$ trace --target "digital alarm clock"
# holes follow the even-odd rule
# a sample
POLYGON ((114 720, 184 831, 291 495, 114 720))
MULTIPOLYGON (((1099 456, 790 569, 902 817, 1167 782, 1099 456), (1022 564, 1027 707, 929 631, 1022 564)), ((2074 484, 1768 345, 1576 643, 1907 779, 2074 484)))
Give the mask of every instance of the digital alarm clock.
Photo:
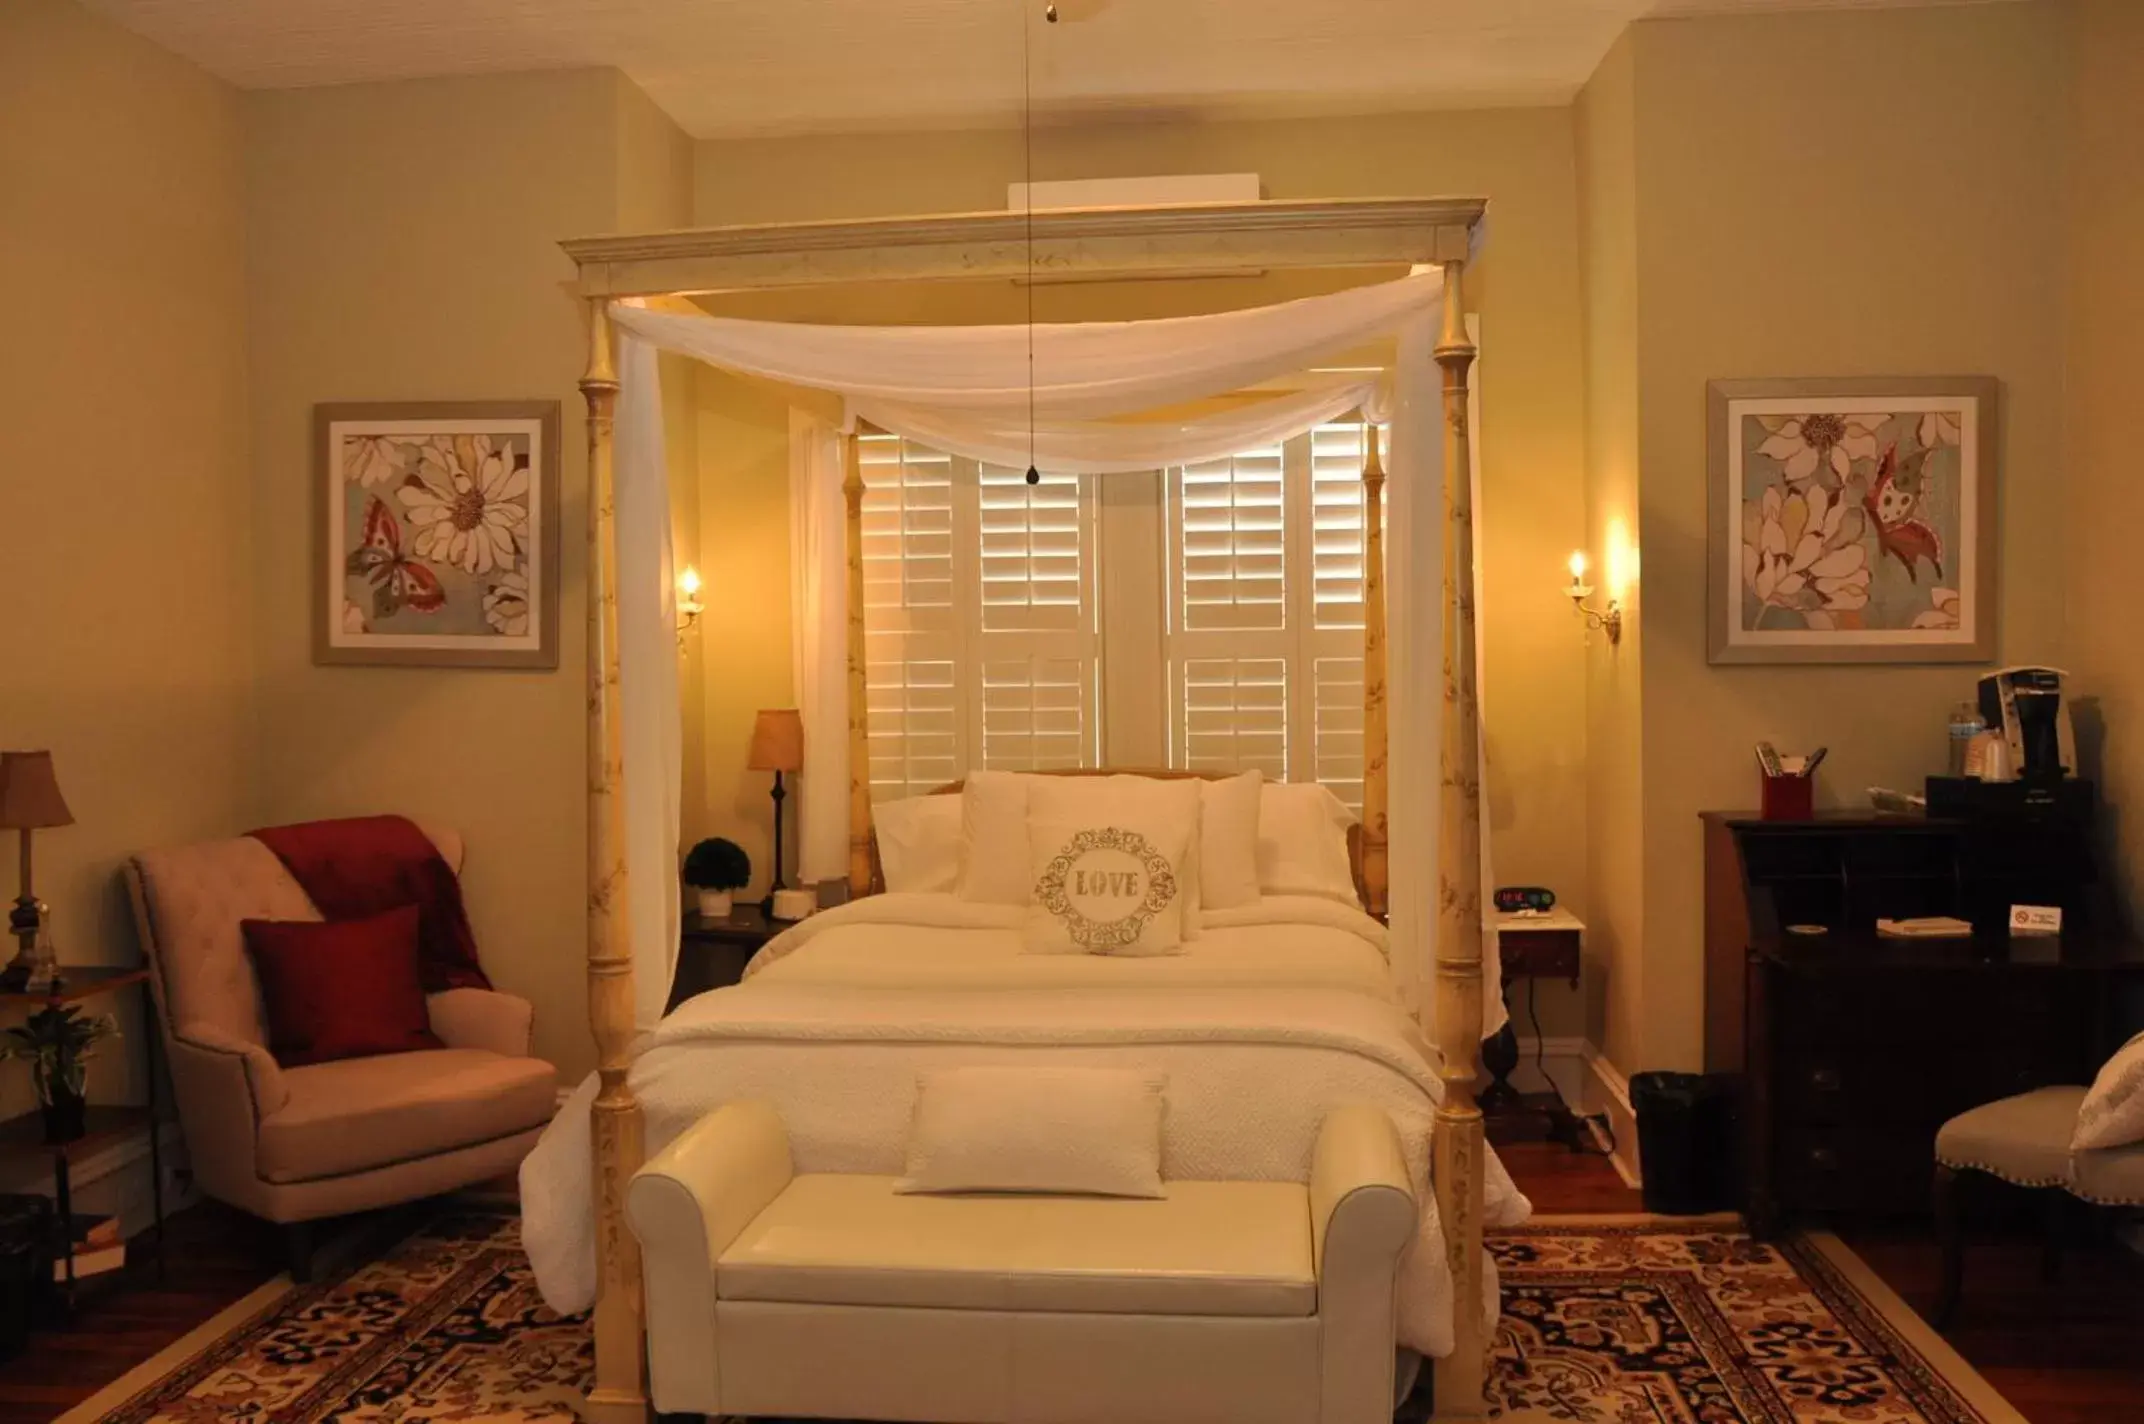
POLYGON ((1531 912, 1544 913, 1554 908, 1557 897, 1553 891, 1544 887, 1499 887, 1493 893, 1493 900, 1496 910, 1505 913, 1531 912))

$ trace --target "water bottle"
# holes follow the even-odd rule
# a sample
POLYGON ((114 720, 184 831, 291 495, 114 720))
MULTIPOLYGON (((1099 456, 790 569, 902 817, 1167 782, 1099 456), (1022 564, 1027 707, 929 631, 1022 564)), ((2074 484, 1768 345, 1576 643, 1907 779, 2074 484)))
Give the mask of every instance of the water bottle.
POLYGON ((1948 760, 1949 776, 1962 778, 1966 773, 1968 748, 1975 737, 1985 730, 1985 725, 1974 703, 1960 702, 1951 714, 1948 725, 1949 756, 1948 760))

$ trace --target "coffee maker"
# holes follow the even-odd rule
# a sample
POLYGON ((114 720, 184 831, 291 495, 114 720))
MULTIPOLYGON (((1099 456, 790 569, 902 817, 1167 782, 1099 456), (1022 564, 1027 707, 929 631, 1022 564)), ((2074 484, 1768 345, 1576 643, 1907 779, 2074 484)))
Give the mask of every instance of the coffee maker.
POLYGON ((2024 666, 2004 669, 1981 678, 1977 687, 1980 716, 1989 730, 2000 734, 2008 751, 2009 779, 2038 784, 2057 783, 2078 773, 2071 714, 2063 698, 2063 672, 2052 668, 2024 666))

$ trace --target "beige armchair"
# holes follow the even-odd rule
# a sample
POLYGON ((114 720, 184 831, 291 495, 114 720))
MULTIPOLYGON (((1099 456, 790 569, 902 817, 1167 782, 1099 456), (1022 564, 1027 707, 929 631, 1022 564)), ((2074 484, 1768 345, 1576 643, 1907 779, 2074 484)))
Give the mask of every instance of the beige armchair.
MULTIPOLYGON (((309 1276, 311 1221, 436 1195, 515 1170, 556 1109, 555 1073, 550 1063, 528 1056, 532 1011, 525 1000, 491 990, 457 989, 429 996, 430 1023, 445 1049, 282 1068, 269 1053, 260 994, 239 930, 242 919, 316 920, 321 914, 272 852, 259 841, 246 837, 143 853, 128 863, 126 879, 153 981, 178 1107, 196 1181, 208 1195, 286 1227, 296 1279, 309 1276)), ((462 841, 451 831, 424 826, 451 867, 461 869, 462 841)))

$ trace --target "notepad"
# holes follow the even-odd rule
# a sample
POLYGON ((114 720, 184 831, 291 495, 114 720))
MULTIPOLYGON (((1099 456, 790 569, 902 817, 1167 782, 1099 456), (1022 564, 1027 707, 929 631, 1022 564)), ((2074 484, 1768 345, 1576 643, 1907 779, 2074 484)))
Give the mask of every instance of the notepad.
POLYGON ((1969 936, 1973 930, 1970 922, 1952 917, 1933 916, 1907 919, 1879 919, 1875 925, 1880 935, 1907 938, 1939 938, 1969 936))

